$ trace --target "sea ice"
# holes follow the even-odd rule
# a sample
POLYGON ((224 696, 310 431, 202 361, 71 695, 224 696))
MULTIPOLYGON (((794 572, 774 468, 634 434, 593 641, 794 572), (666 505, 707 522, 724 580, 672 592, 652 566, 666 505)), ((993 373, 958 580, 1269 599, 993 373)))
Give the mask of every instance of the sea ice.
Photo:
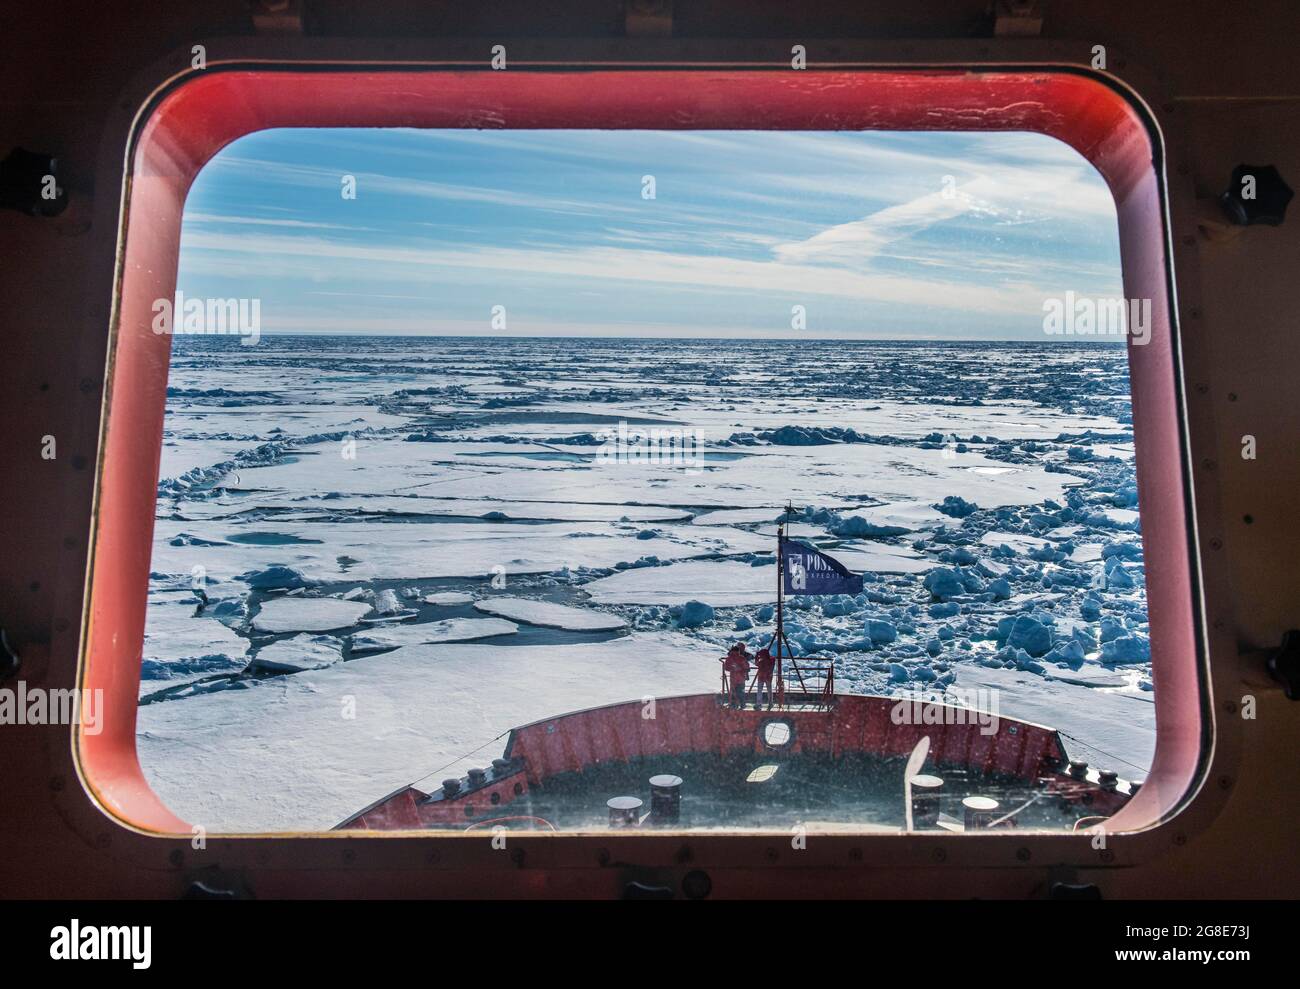
MULTIPOLYGON (((275 565, 259 570, 240 574, 238 579, 243 580, 252 590, 284 590, 304 587, 308 583, 301 572, 287 566, 275 565)), ((219 545, 214 542, 207 545, 219 545)))
POLYGON ((1066 747, 1072 757, 1083 758, 1100 767, 1114 769, 1124 778, 1145 778, 1153 758, 1155 739, 1154 706, 1135 695, 1113 693, 1017 671, 962 664, 957 667, 957 686, 968 691, 982 688, 997 691, 999 713, 1056 728, 1064 734, 1066 747))
POLYGON ((626 628, 626 622, 616 615, 571 607, 551 602, 531 599, 504 597, 490 597, 475 602, 474 607, 481 611, 531 625, 577 631, 595 632, 600 631, 617 631, 626 628))
POLYGON ((388 626, 356 633, 351 638, 351 648, 353 655, 376 652, 412 645, 467 641, 517 633, 518 627, 515 623, 497 618, 453 618, 425 623, 388 626))
POLYGON ((774 563, 759 567, 734 561, 688 561, 667 566, 643 568, 621 572, 586 583, 583 588, 594 602, 609 604, 646 604, 669 605, 682 604, 694 596, 707 598, 716 608, 769 602, 775 598, 776 570, 774 563))
POLYGON ((166 687, 192 682, 209 676, 238 673, 246 667, 248 642, 216 618, 205 615, 195 617, 197 602, 187 596, 181 599, 157 596, 149 601, 149 622, 145 635, 140 690, 141 696, 166 687))
POLYGON ((263 647, 256 655, 252 663, 253 668, 271 672, 294 673, 309 670, 321 669, 342 661, 342 641, 332 636, 300 634, 287 639, 282 639, 263 647))
POLYGON ((1009 631, 1007 643, 1012 649, 1022 649, 1031 656, 1038 657, 1048 652, 1052 643, 1052 633, 1048 626, 1029 615, 1022 614, 1016 617, 1009 631))
POLYGON ((868 619, 865 624, 866 632, 873 643, 889 643, 895 641, 898 634, 896 626, 891 622, 880 619, 868 619))
POLYGON ((265 600, 252 623, 257 632, 278 633, 298 631, 329 631, 352 626, 371 610, 370 605, 364 602, 346 601, 334 598, 279 597, 265 600))
POLYGON ((425 595, 423 599, 426 603, 441 606, 456 606, 473 604, 474 595, 462 592, 437 592, 425 595))
MULTIPOLYGON (((774 524, 794 504, 788 527, 865 577, 862 595, 787 599, 786 626, 797 654, 834 655, 840 691, 888 692, 892 672, 939 689, 956 677, 1004 680, 1003 713, 1078 730, 1094 744, 1140 764, 1151 754, 1149 650, 1124 348, 824 343, 706 345, 680 341, 495 341, 491 349, 452 339, 265 338, 259 348, 217 349, 203 339, 177 338, 169 391, 142 690, 239 671, 246 661, 249 611, 255 634, 312 632, 401 619, 435 580, 456 579, 455 588, 425 595, 425 603, 450 608, 503 599, 489 581, 504 570, 512 598, 586 591, 593 606, 624 605, 634 631, 594 647, 540 647, 492 643, 470 646, 400 644, 438 634, 438 622, 371 627, 351 635, 351 654, 398 645, 386 655, 188 696, 165 690, 141 710, 141 757, 148 773, 196 821, 236 820, 240 826, 325 827, 419 773, 444 763, 411 754, 453 755, 488 740, 501 728, 601 700, 717 687, 717 652, 732 635, 755 645, 770 636, 776 582, 774 524), (600 435, 622 423, 700 431, 703 461, 681 471, 652 463, 600 463, 600 435), (170 611, 163 594, 183 590, 200 565, 213 601, 197 615, 189 594, 170 611), (666 633, 692 599, 717 611, 695 629, 666 633), (355 697, 364 726, 339 724, 340 695, 355 697), (777 346, 787 367, 778 391, 764 370, 777 346), (592 664, 608 690, 592 692, 586 676, 592 664), (403 588, 397 611, 383 591, 394 581, 403 588), (350 613, 312 616, 344 604, 350 613)), ((565 597, 585 622, 623 622, 565 597)), ((261 647, 271 661, 311 635, 261 647)))
POLYGON ((948 568, 937 568, 928 572, 922 584, 931 594, 934 598, 941 600, 962 594, 966 591, 960 571, 948 568))
POLYGON ((676 611, 676 616, 677 627, 683 629, 697 628, 713 621, 715 613, 713 607, 697 600, 689 600, 676 611))

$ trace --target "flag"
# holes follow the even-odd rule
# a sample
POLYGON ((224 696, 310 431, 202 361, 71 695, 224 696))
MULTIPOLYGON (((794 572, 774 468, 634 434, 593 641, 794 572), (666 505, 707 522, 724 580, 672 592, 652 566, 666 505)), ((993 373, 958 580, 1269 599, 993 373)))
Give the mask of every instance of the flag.
POLYGON ((784 589, 784 594, 809 595, 846 594, 855 595, 863 591, 863 579, 861 575, 851 573, 846 567, 831 557, 797 540, 783 539, 781 543, 784 589))

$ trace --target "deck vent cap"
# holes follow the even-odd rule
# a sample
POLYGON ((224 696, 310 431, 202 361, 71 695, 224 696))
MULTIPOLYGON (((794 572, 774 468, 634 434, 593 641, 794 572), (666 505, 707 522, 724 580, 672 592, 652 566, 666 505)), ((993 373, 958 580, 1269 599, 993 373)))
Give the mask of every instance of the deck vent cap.
POLYGON ((639 813, 643 803, 640 798, 629 796, 621 796, 608 799, 607 804, 609 815, 609 826, 613 828, 624 827, 634 827, 638 824, 639 813))

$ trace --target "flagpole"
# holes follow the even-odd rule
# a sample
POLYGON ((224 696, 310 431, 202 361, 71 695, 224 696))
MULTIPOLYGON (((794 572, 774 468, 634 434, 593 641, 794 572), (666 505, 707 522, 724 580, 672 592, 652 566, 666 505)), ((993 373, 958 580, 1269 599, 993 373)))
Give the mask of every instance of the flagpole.
POLYGON ((784 696, 783 667, 781 649, 781 645, 784 640, 783 625, 783 600, 784 544, 785 520, 778 525, 777 610, 776 631, 773 642, 776 648, 777 702, 780 707, 784 708, 784 696))
MULTIPOLYGON (((807 686, 793 652, 784 634, 782 606, 783 602, 784 562, 785 555, 783 548, 785 537, 785 526, 793 516, 793 504, 788 501, 785 513, 785 523, 778 527, 778 553, 779 557, 778 576, 778 612, 777 635, 778 640, 785 648, 790 657, 792 666, 798 679, 803 692, 807 694, 807 686)), ((781 695, 781 702, 784 707, 784 677, 779 673, 778 683, 781 695)), ((778 672, 783 668, 783 660, 778 659, 778 672)))

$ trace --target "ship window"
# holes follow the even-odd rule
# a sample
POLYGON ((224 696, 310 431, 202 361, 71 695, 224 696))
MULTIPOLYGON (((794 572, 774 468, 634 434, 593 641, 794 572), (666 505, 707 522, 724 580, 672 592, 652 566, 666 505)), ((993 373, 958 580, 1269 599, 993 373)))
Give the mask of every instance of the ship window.
MULTIPOLYGON (((873 132, 279 130, 251 134, 224 149, 197 175, 186 200, 170 335, 172 356, 146 621, 139 752, 168 801, 232 828, 261 821, 262 791, 245 791, 244 759, 299 779, 329 753, 348 771, 282 829, 335 824, 375 798, 358 790, 370 763, 403 766, 418 788, 433 731, 438 766, 484 746, 511 710, 524 722, 661 694, 709 694, 721 648, 774 654, 767 691, 741 667, 745 698, 816 717, 845 697, 888 697, 892 728, 979 734, 988 718, 1013 738, 1029 717, 1070 733, 1072 755, 1145 777, 1155 733, 1128 372, 1128 350, 1150 345, 1150 305, 1124 305, 1114 201, 1101 176, 1075 151, 1042 135, 873 132), (205 735, 212 718, 251 731, 195 744, 195 757, 230 774, 202 782, 168 738, 205 735), (321 691, 357 697, 355 717, 344 724, 315 702, 321 691), (286 744, 264 754, 277 725, 286 744)), ((828 761, 889 762, 889 736, 829 744, 828 761)), ((775 717, 759 729, 766 749, 790 748, 796 722, 775 717)), ((688 740, 671 704, 656 713, 673 747, 688 740)), ((865 811, 851 803, 807 810, 849 823, 865 811)), ((542 816, 570 829, 585 820, 553 805, 542 816)), ((834 736, 809 729, 799 759, 834 736)), ((1073 827, 1070 815, 1036 825, 1073 827)), ((484 781, 471 767, 466 793, 484 781)))
POLYGON ((791 723, 786 721, 774 720, 762 725, 762 737, 765 745, 772 748, 777 748, 785 746, 790 743, 793 737, 793 729, 791 723))
MULTIPOLYGON (((776 790, 765 823, 808 817, 887 830, 901 824, 903 760, 924 736, 948 804, 1006 777, 992 797, 1026 811, 1017 827, 1070 832, 1078 819, 1034 793, 1063 756, 1139 779, 1146 823, 1181 798, 1200 747, 1199 722, 1154 716, 1197 697, 1187 540, 1175 367, 1156 180, 1145 125, 1125 100, 1079 75, 1033 73, 1034 101, 1013 99, 1026 78, 983 78, 1013 106, 1086 108, 998 120, 954 112, 950 131, 921 110, 878 118, 862 84, 911 106, 908 73, 845 73, 835 116, 800 89, 738 71, 712 80, 724 95, 678 115, 655 116, 690 92, 661 72, 619 82, 665 97, 620 116, 588 75, 536 74, 497 130, 464 129, 465 113, 438 108, 510 81, 457 78, 452 91, 407 73, 416 105, 383 105, 404 88, 353 82, 352 99, 374 101, 342 130, 323 114, 306 127, 283 108, 331 75, 280 76, 275 111, 238 118, 263 90, 219 71, 181 91, 137 146, 92 590, 93 624, 87 646, 86 683, 109 685, 120 719, 103 737, 78 738, 88 778, 108 807, 155 829, 242 833, 410 826, 394 806, 375 814, 371 783, 466 771, 494 741, 529 772, 528 813, 563 831, 593 828, 608 793, 635 792, 677 808, 688 825, 753 827, 725 790, 735 782, 734 739, 695 749, 704 719, 726 725, 736 692, 719 683, 719 661, 734 643, 779 654, 761 745, 800 748, 786 775, 823 773, 837 785, 776 790), (158 127, 228 128, 163 154, 158 127), (317 787, 298 812, 278 797, 288 780, 317 787), (112 664, 134 662, 139 695, 124 699, 112 664), (222 125, 197 112, 200 89, 234 116, 222 125), (686 781, 674 794, 651 794, 644 781, 671 772, 686 781), (144 216, 177 218, 163 239, 144 238, 144 216), (1158 723, 1173 741, 1164 766, 1152 763, 1158 723), (842 798, 846 772, 880 785, 842 798)), ((955 73, 927 77, 939 107, 990 99, 955 73)), ((1121 814, 1127 787, 1094 795, 1121 814)))

